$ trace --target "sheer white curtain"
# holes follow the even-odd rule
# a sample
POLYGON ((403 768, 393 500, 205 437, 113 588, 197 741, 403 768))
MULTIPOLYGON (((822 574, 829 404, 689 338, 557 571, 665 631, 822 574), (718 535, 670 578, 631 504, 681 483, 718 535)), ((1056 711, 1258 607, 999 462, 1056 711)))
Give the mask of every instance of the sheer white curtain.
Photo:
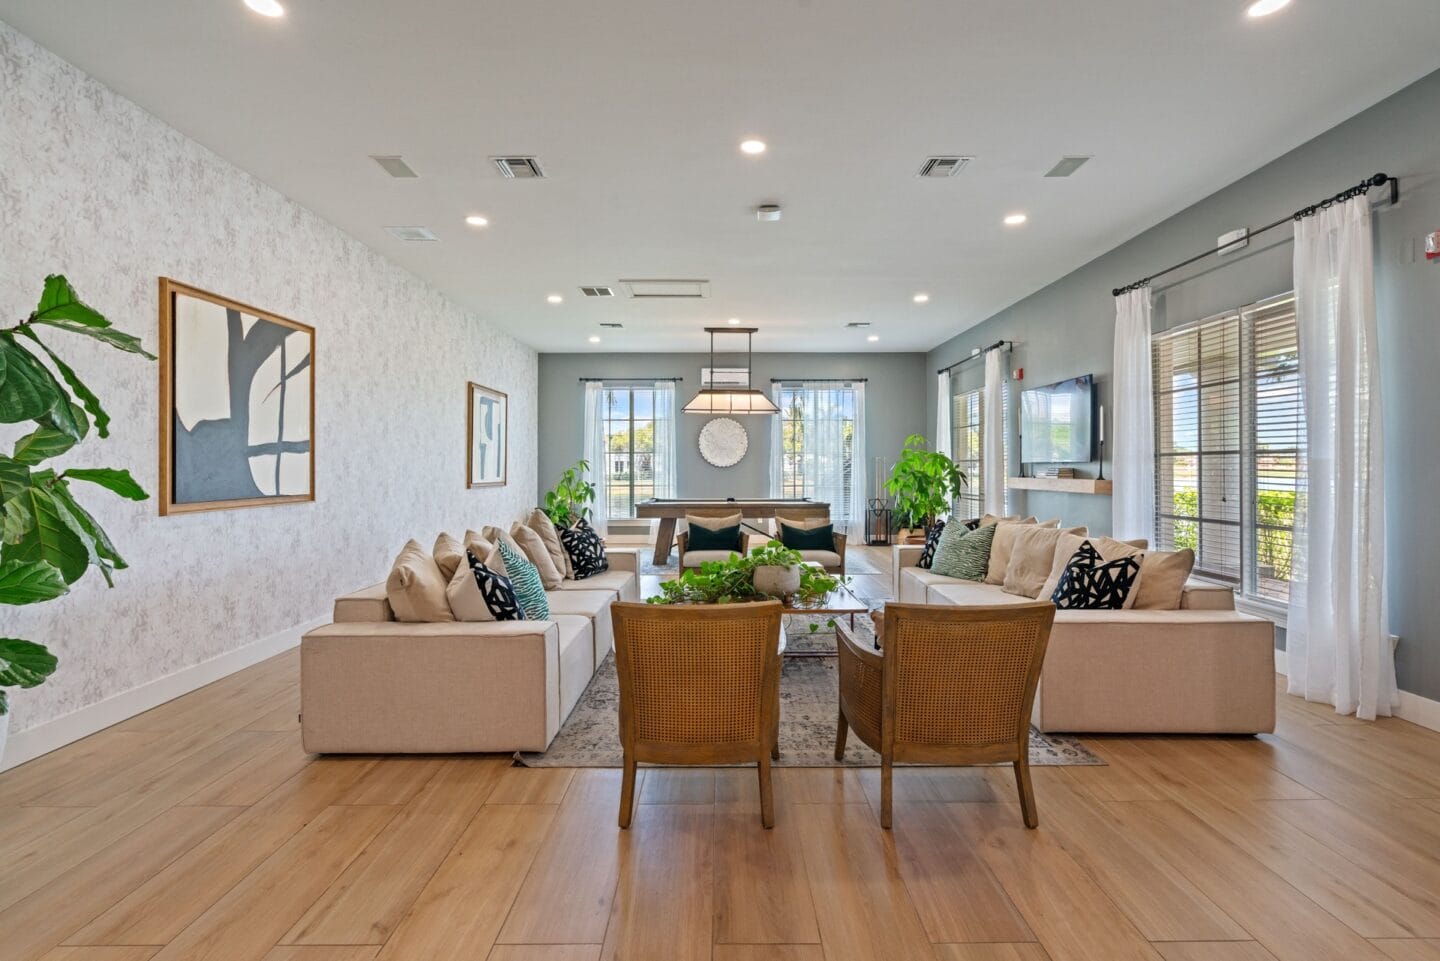
POLYGON ((1301 462, 1301 487, 1295 510, 1294 566, 1287 629, 1288 690, 1292 694, 1334 705, 1339 713, 1371 719, 1392 714, 1398 697, 1385 608, 1383 438, 1374 291, 1371 210, 1363 195, 1325 209, 1296 222, 1294 260, 1300 380, 1308 443, 1301 462))
POLYGON ((867 464, 865 383, 858 383, 853 386, 853 435, 847 468, 851 485, 849 507, 846 519, 846 533, 852 538, 861 539, 867 527, 868 517, 867 464))
POLYGON ((606 491, 604 414, 605 387, 601 382, 590 382, 585 385, 583 431, 583 459, 589 464, 585 479, 596 487, 596 498, 592 505, 591 524, 602 537, 606 535, 608 524, 608 500, 606 491))
POLYGON ((866 480, 865 404, 863 383, 791 382, 776 386, 774 400, 782 412, 772 426, 771 497, 805 497, 829 503, 834 525, 857 538, 864 532, 867 517, 866 480), (792 461, 787 467, 784 440, 787 429, 794 437, 792 461))
POLYGON ((1112 398, 1113 454, 1112 536, 1118 539, 1143 538, 1153 543, 1155 509, 1154 478, 1155 472, 1151 337, 1152 302, 1150 288, 1143 287, 1117 296, 1112 398))
POLYGON ((985 358, 985 376, 982 409, 982 474, 983 512, 999 516, 1006 516, 1008 499, 1006 486, 1007 470, 1005 454, 1005 413, 1004 409, 1006 352, 1003 348, 989 350, 985 358))
POLYGON ((677 484, 676 468, 677 462, 675 419, 675 383, 666 381, 655 382, 654 389, 653 427, 654 435, 654 496, 660 498, 672 498, 676 496, 677 484))
POLYGON ((954 457, 952 415, 953 400, 951 393, 951 372, 947 369, 937 373, 937 416, 934 441, 934 449, 949 456, 954 457))

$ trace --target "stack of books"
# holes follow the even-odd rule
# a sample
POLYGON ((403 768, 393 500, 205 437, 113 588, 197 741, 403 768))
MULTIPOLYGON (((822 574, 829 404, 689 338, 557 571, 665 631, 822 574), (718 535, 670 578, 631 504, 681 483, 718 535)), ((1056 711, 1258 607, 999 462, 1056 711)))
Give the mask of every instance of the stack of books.
POLYGON ((1068 467, 1049 466, 1036 469, 1036 476, 1041 478, 1060 479, 1067 479, 1077 477, 1074 468, 1068 467))

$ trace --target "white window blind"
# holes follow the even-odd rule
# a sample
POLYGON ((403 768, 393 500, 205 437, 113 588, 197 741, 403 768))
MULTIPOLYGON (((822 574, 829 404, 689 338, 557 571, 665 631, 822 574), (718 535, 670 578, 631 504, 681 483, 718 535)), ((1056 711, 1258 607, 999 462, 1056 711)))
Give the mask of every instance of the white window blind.
POLYGON ((1196 551, 1196 575, 1236 585, 1248 596, 1283 601, 1288 591, 1298 453, 1304 441, 1295 364, 1296 339, 1293 295, 1287 294, 1156 337, 1153 344, 1156 447, 1156 548, 1169 550, 1190 548, 1196 551))

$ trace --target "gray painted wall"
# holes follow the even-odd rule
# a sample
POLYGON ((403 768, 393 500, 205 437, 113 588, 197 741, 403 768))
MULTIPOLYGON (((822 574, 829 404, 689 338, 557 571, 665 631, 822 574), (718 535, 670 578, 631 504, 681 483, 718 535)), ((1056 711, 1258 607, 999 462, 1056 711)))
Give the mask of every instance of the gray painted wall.
MULTIPOLYGON (((768 391, 771 378, 868 378, 866 395, 867 469, 879 455, 892 464, 908 433, 924 432, 925 394, 934 377, 927 375, 923 353, 878 353, 868 354, 755 354, 751 383, 768 391)), ((583 389, 579 377, 624 378, 684 377, 677 387, 677 407, 686 403, 700 387, 700 368, 710 365, 709 354, 541 354, 539 371, 540 441, 538 481, 541 493, 549 488, 561 471, 583 455, 583 389)), ((710 417, 679 414, 677 430, 677 493, 686 497, 766 496, 769 492, 770 433, 777 417, 737 417, 748 429, 750 446, 740 464, 723 470, 705 463, 698 453, 698 434, 710 417)), ((735 366, 728 355, 716 358, 716 366, 735 366)))
MULTIPOLYGON (((1090 371, 1097 375, 1102 401, 1109 407, 1114 321, 1113 288, 1189 257, 1232 228, 1262 225, 1381 171, 1401 178, 1401 205, 1376 210, 1376 286, 1387 442, 1388 562, 1391 631, 1403 637, 1396 659, 1401 689, 1440 700, 1440 527, 1440 515, 1431 500, 1440 472, 1440 446, 1435 443, 1440 415, 1440 261, 1424 261, 1423 235, 1440 228, 1440 72, 1436 72, 931 351, 928 366, 937 368, 1001 338, 1018 342, 1011 367, 1024 367, 1024 387, 1090 371)), ((1284 226, 1256 240, 1243 253, 1210 259, 1155 283, 1156 326, 1159 331, 1292 288, 1292 232, 1284 226)), ((1016 505, 1028 513, 1060 516, 1102 532, 1110 529, 1109 498, 1015 492, 1016 505)), ((935 398, 926 392, 926 424, 935 423, 935 398)))

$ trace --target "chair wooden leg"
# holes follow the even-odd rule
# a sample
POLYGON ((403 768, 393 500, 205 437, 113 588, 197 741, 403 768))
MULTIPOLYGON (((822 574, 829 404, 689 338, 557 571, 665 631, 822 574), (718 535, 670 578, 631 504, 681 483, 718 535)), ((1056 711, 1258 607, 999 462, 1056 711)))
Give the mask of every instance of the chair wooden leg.
POLYGON ((888 830, 892 828, 893 774, 893 763, 891 758, 887 756, 882 756, 881 777, 881 803, 880 820, 882 828, 888 830))
POLYGON ((630 753, 626 752, 623 759, 622 788, 619 815, 619 828, 628 829, 632 820, 637 763, 630 753))
POLYGON ((1014 767, 1018 793, 1026 826, 1032 829, 1038 827, 1038 814, 1035 801, 1029 768, 1028 757, 1014 763, 1014 767))
POLYGON ((771 746, 770 755, 773 760, 779 760, 780 756, 780 751, 778 743, 779 731, 779 711, 777 707, 775 714, 775 719, 772 725, 770 734, 771 738, 771 746))
POLYGON ((834 757, 836 761, 843 761, 846 747, 849 727, 842 708, 838 712, 837 730, 834 757))
POLYGON ((762 825, 766 830, 774 827, 774 808, 770 758, 763 756, 758 761, 758 774, 761 808, 761 815, 762 825))

